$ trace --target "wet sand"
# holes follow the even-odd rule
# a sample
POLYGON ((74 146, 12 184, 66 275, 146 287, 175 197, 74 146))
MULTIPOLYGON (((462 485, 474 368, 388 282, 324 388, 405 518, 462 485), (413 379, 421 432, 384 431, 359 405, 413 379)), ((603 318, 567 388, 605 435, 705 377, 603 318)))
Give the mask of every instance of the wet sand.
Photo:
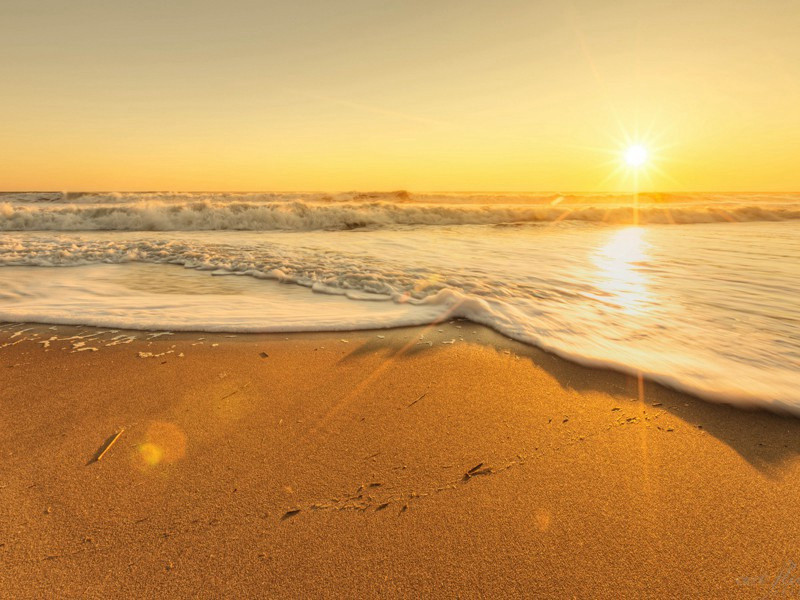
POLYGON ((259 335, 189 334, 160 335, 45 325, 2 325, 0 333, 0 597, 410 597, 772 597, 798 595, 800 473, 800 420, 708 403, 629 376, 579 367, 465 321, 420 328, 326 334, 259 335))

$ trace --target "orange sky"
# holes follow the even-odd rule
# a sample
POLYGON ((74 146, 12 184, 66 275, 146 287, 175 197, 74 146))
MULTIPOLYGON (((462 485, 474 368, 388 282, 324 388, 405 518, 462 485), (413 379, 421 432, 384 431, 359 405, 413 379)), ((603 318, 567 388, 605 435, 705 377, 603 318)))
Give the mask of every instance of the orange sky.
POLYGON ((800 4, 796 0, 616 1, 532 2, 309 0, 302 2, 240 1, 57 1, 3 0, 0 10, 4 33, 0 38, 0 140, 0 190, 299 190, 404 189, 417 190, 615 191, 632 188, 632 175, 618 164, 626 140, 648 145, 654 158, 640 177, 642 190, 757 191, 800 190, 800 4))

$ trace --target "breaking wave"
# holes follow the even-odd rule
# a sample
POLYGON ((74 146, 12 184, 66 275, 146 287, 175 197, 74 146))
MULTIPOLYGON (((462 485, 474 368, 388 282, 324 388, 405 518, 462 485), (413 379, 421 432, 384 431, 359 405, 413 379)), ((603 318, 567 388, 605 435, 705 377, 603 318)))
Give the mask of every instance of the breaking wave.
POLYGON ((787 201, 767 203, 713 201, 700 203, 648 202, 635 208, 629 203, 579 201, 557 197, 548 201, 544 198, 529 198, 527 203, 510 203, 508 197, 501 198, 505 203, 483 203, 475 201, 431 202, 408 201, 399 191, 390 201, 383 196, 377 200, 369 193, 360 198, 304 199, 280 195, 268 200, 262 193, 257 200, 243 195, 192 199, 184 194, 169 199, 160 194, 156 200, 140 194, 134 202, 128 196, 91 196, 91 202, 84 202, 84 197, 62 201, 18 199, 0 202, 0 231, 190 231, 197 230, 302 231, 430 225, 435 226, 546 223, 561 221, 601 222, 616 224, 680 224, 759 221, 779 221, 800 219, 800 202, 787 201))

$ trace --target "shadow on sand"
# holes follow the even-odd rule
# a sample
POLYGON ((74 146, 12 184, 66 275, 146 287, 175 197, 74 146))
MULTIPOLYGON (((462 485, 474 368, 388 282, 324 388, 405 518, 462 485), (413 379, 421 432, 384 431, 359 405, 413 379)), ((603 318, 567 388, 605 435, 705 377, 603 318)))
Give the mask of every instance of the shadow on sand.
POLYGON ((425 328, 400 328, 382 332, 383 338, 373 338, 365 342, 340 360, 344 362, 364 355, 378 353, 395 360, 444 349, 443 341, 465 336, 456 343, 478 344, 492 348, 499 354, 511 351, 546 372, 556 380, 563 389, 581 393, 596 392, 609 395, 617 401, 626 401, 654 406, 707 433, 727 445, 766 477, 777 479, 789 461, 800 455, 800 420, 792 416, 773 413, 760 408, 750 408, 706 401, 651 381, 640 381, 638 377, 610 370, 586 367, 573 363, 537 348, 514 341, 486 327, 463 320, 432 324, 425 328), (478 334, 468 336, 463 333, 474 331, 478 334))

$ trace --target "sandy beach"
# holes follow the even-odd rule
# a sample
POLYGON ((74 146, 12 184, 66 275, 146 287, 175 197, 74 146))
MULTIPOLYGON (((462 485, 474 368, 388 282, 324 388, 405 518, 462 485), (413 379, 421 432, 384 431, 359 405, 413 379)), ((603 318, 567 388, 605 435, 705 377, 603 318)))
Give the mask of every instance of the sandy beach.
POLYGON ((0 192, 0 600, 291 599, 800 599, 800 56, 798 0, 563 2, 251 2, 81 2, 2 0, 0 192))
POLYGON ((577 366, 463 320, 425 328, 285 335, 167 334, 42 325, 5 324, 0 330, 0 594, 4 598, 79 597, 558 597, 785 597, 797 594, 798 523, 800 420, 705 402, 629 376, 577 366))

